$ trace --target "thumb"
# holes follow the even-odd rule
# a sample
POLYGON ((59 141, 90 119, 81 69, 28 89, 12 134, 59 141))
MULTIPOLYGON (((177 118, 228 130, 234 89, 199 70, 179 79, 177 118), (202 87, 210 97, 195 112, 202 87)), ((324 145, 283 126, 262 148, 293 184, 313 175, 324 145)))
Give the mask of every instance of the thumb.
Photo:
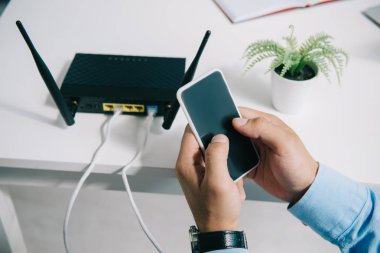
POLYGON ((287 139, 289 139, 289 135, 286 130, 279 126, 272 123, 271 121, 264 117, 256 117, 258 118, 249 119, 237 118, 233 119, 232 124, 236 131, 245 136, 250 138, 257 139, 261 140, 267 146, 274 150, 282 150, 284 144, 287 143, 287 139))
POLYGON ((205 162, 206 166, 205 177, 212 178, 216 180, 221 179, 230 178, 227 166, 227 160, 229 149, 229 142, 228 137, 222 134, 218 134, 213 137, 205 152, 205 162))

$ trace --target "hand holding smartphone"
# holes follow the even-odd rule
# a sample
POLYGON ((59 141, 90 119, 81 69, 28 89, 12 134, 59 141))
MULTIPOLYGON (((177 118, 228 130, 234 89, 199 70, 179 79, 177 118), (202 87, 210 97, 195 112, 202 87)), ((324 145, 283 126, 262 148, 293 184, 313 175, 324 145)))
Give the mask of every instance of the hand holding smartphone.
POLYGON ((227 163, 231 178, 235 181, 244 176, 258 165, 259 161, 259 156, 255 147, 250 139, 241 135, 233 129, 232 122, 233 118, 241 117, 239 112, 234 102, 224 77, 220 70, 215 69, 200 78, 189 83, 179 89, 177 93, 177 98, 181 107, 198 142, 203 153, 213 137, 217 134, 225 134, 229 139, 230 148, 227 163))

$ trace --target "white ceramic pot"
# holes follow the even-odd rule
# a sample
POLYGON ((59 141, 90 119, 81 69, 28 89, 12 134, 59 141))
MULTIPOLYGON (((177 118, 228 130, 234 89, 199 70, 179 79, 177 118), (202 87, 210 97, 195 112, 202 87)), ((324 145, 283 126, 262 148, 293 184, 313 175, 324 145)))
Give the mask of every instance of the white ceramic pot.
POLYGON ((315 77, 307 80, 301 81, 292 80, 282 77, 273 70, 271 74, 272 92, 272 103, 275 108, 279 111, 283 113, 290 114, 296 114, 301 112, 308 106, 309 100, 310 95, 313 85, 316 81, 318 76, 318 70, 315 66, 311 66, 315 71, 317 73, 315 77))

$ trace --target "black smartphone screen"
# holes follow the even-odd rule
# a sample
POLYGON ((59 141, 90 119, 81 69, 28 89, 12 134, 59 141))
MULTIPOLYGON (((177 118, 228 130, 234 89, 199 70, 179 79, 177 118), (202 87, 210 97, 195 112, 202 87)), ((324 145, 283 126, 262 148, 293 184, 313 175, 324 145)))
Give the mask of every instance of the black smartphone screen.
POLYGON ((226 83, 220 71, 215 71, 183 90, 180 95, 186 111, 191 120, 196 132, 201 140, 205 150, 215 134, 224 134, 229 138, 230 148, 227 162, 230 175, 233 180, 235 180, 246 174, 250 170, 258 165, 259 157, 254 145, 249 138, 241 135, 232 128, 232 119, 240 117, 232 98, 226 83))

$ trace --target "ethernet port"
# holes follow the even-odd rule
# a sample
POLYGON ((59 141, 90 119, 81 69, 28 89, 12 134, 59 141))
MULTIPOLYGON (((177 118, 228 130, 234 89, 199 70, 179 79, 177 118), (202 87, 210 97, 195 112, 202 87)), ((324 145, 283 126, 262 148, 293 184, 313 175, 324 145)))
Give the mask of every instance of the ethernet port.
POLYGON ((123 107, 125 108, 123 108, 125 112, 129 112, 133 111, 133 106, 131 105, 124 105, 123 107))
POLYGON ((114 105, 112 104, 103 104, 103 111, 114 111, 114 105))
POLYGON ((134 106, 135 110, 138 112, 144 112, 144 106, 140 105, 136 105, 138 106, 134 106))

